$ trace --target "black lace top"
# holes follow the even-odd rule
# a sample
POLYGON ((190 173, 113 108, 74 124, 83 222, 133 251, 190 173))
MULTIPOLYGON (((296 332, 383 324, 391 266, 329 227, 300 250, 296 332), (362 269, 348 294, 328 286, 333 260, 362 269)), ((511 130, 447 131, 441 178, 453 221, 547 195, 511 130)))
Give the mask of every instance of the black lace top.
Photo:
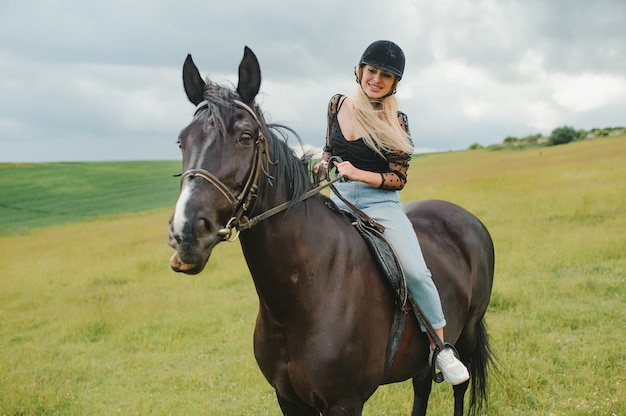
MULTIPOLYGON (((382 178, 380 188, 390 190, 401 190, 406 183, 410 156, 404 152, 384 152, 384 157, 369 147, 362 138, 351 141, 346 140, 340 128, 337 115, 345 99, 344 95, 338 94, 331 98, 328 108, 328 124, 326 145, 324 149, 323 159, 329 160, 331 156, 340 156, 344 161, 349 161, 357 168, 364 170, 380 173, 382 178)), ((410 135, 407 116, 403 112, 398 112, 398 119, 403 125, 406 132, 410 135)))

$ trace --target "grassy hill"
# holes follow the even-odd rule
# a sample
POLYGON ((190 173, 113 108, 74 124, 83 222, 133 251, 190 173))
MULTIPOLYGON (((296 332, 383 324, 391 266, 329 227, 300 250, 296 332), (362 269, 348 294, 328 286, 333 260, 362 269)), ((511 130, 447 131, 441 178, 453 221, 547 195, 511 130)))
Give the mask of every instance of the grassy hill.
MULTIPOLYGON (((168 268, 167 223, 177 194, 178 179, 169 177, 179 169, 178 162, 11 166, 0 169, 3 223, 14 223, 0 239, 0 415, 279 415, 274 393, 256 366, 252 349, 252 335, 258 300, 238 243, 218 245, 205 271, 196 277, 176 275, 168 268), (5 221, 6 213, 29 207, 31 213, 5 221), (49 217, 64 224, 41 227, 49 217), (39 217, 33 207, 47 213, 39 217)), ((466 151, 419 156, 412 163, 403 200, 437 198, 453 201, 476 213, 490 230, 496 246, 496 276, 487 321, 501 370, 491 374, 489 415, 625 415, 626 257, 626 136, 581 141, 560 146, 512 152, 466 151)), ((380 387, 366 405, 365 415, 408 415, 412 404, 411 382, 380 387)), ((429 415, 452 415, 452 388, 436 384, 431 395, 429 415)))
POLYGON ((138 212, 175 205, 179 187, 179 180, 171 175, 179 173, 181 162, 168 162, 109 162, 21 164, 0 164, 0 233, 24 231, 33 228, 74 222, 105 215, 138 212))

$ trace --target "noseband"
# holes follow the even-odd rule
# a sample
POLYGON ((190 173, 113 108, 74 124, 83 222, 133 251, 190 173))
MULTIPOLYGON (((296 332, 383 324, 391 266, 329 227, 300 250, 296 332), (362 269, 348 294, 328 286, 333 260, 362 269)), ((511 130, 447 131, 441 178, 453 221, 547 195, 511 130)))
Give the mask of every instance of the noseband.
MULTIPOLYGON (((240 193, 236 194, 218 178, 210 172, 204 169, 191 169, 184 172, 181 179, 181 186, 185 179, 198 177, 203 179, 214 187, 229 201, 233 212, 229 220, 224 227, 219 230, 217 234, 222 236, 223 240, 231 242, 236 241, 239 235, 240 231, 250 229, 259 222, 287 209, 293 203, 303 201, 319 193, 324 189, 333 185, 336 181, 341 180, 341 176, 331 180, 327 178, 328 182, 308 191, 295 201, 288 201, 272 208, 250 219, 245 215, 249 209, 254 199, 258 197, 259 183, 262 172, 270 180, 276 179, 269 174, 269 165, 279 163, 271 161, 267 141, 262 131, 263 125, 252 108, 239 100, 234 100, 234 104, 251 114, 258 125, 259 129, 255 144, 253 159, 253 166, 246 181, 245 185, 240 193)), ((208 105, 208 101, 202 101, 196 108, 196 113, 208 105)))
MULTIPOLYGON (((225 226, 218 231, 218 235, 222 236, 225 241, 235 241, 238 237, 240 230, 252 227, 251 226, 245 227, 246 224, 251 224, 247 220, 242 225, 242 220, 250 207, 253 201, 258 195, 259 181, 263 171, 266 176, 270 177, 266 165, 272 163, 269 158, 269 154, 267 141, 262 131, 262 124, 255 112, 250 106, 238 100, 234 100, 235 105, 252 115, 258 126, 258 133, 255 143, 253 159, 253 165, 247 178, 245 185, 239 194, 235 193, 218 178, 210 172, 204 169, 191 169, 184 172, 181 178, 181 184, 188 178, 193 178, 198 177, 205 180, 219 191, 228 201, 232 208, 232 214, 230 219, 225 226)), ((201 101, 196 108, 196 113, 200 110, 207 107, 209 101, 201 101)))

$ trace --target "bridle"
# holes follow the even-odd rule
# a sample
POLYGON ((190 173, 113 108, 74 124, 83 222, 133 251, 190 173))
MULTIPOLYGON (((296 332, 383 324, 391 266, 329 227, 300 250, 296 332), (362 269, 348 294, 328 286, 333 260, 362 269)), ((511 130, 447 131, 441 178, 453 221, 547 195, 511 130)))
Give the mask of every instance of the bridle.
MULTIPOLYGON (((247 104, 238 100, 233 100, 236 106, 248 112, 254 119, 258 126, 258 134, 255 140, 253 160, 253 165, 246 180, 245 185, 239 193, 234 192, 218 178, 210 172, 204 169, 190 169, 181 174, 181 187, 186 178, 202 178, 219 191, 229 202, 232 208, 232 213, 228 221, 223 228, 219 229, 218 234, 226 241, 232 242, 237 240, 240 231, 250 229, 259 222, 288 208, 295 201, 288 201, 252 218, 248 218, 246 214, 258 196, 259 184, 262 172, 270 180, 274 179, 269 173, 268 165, 280 162, 271 162, 267 141, 263 131, 263 126, 255 111, 247 104)), ((341 178, 339 177, 324 185, 319 186, 305 193, 296 202, 302 201, 318 193, 322 190, 341 178)), ((206 100, 199 103, 196 107, 195 114, 209 105, 206 100)))
MULTIPOLYGON (((236 106, 248 112, 254 119, 258 126, 258 132, 255 143, 252 168, 249 173, 244 186, 238 194, 234 192, 218 178, 206 169, 191 169, 184 172, 181 176, 181 186, 185 179, 198 177, 204 179, 215 188, 227 199, 231 206, 232 210, 231 218, 224 227, 218 231, 218 235, 222 236, 224 240, 230 241, 234 241, 238 238, 239 232, 242 228, 242 219, 250 207, 253 201, 258 195, 259 182, 262 170, 268 177, 269 175, 266 165, 272 163, 269 158, 268 144, 265 136, 262 131, 262 124, 253 109, 242 101, 234 100, 236 106)), ((206 100, 199 103, 196 107, 195 114, 209 105, 206 100)))

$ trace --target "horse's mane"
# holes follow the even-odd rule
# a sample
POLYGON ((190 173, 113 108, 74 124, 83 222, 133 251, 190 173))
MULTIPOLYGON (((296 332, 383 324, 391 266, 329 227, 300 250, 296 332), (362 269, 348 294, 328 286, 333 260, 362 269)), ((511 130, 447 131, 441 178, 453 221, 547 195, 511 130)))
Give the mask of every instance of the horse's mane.
MULTIPOLYGON (((284 181, 287 188, 287 196, 289 200, 295 201, 313 187, 308 167, 313 155, 311 152, 303 152, 303 157, 297 157, 294 151, 289 145, 289 138, 293 136, 297 141, 300 147, 304 148, 302 140, 295 130, 285 125, 274 123, 266 123, 263 113, 257 105, 256 110, 260 120, 266 125, 271 136, 271 140, 268 140, 270 163, 268 174, 267 186, 273 186, 276 181, 284 181)), ((207 78, 204 98, 207 102, 207 110, 204 114, 204 129, 219 129, 223 135, 226 131, 225 120, 229 120, 234 110, 234 100, 239 100, 240 98, 233 88, 220 85, 207 78)))
POLYGON ((274 172, 273 176, 277 178, 284 178, 288 183, 288 198, 293 201, 297 200, 305 193, 313 187, 308 167, 312 157, 312 152, 303 152, 302 157, 297 157, 292 147, 290 147, 288 141, 290 136, 294 136, 302 149, 303 143, 301 137, 290 127, 274 123, 266 124, 272 136, 270 147, 270 155, 273 162, 279 162, 274 165, 274 172))
POLYGON ((211 129, 219 129, 220 135, 225 136, 227 129, 226 120, 230 120, 234 108, 233 101, 240 98, 233 89, 218 84, 207 78, 204 93, 204 98, 206 102, 207 111, 203 113, 204 120, 204 124, 203 128, 206 130, 211 129))

